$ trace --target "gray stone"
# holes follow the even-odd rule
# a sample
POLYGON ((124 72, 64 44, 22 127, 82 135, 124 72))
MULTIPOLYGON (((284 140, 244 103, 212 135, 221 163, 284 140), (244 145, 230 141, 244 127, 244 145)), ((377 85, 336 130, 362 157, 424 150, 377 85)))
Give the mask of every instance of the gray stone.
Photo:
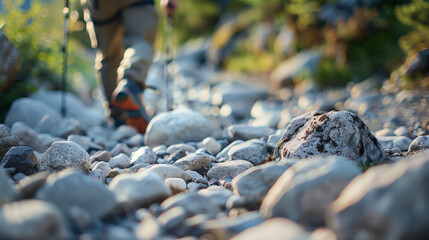
POLYGON ((248 169, 254 166, 249 162, 244 160, 232 160, 221 163, 219 163, 214 166, 207 172, 207 176, 211 178, 217 179, 221 179, 222 177, 229 176, 233 178, 247 169, 248 169))
POLYGON ((25 200, 3 205, 0 209, 0 239, 26 239, 30 240, 53 239, 68 239, 72 238, 72 234, 68 231, 67 224, 63 216, 57 207, 50 203, 38 200, 25 200))
POLYGON ((130 156, 132 152, 132 151, 126 144, 120 143, 119 144, 115 144, 117 145, 109 152, 111 152, 111 156, 114 157, 122 153, 127 154, 125 155, 130 156))
POLYGON ((59 172, 60 171, 67 168, 74 168, 84 172, 88 172, 90 168, 91 164, 90 158, 87 152, 81 147, 77 144, 73 142, 67 141, 57 141, 52 144, 41 157, 39 166, 39 170, 48 172, 49 173, 59 172))
POLYGON ((150 204, 161 201, 167 198, 171 195, 170 189, 164 184, 164 180, 158 175, 153 173, 147 172, 141 172, 133 174, 122 174, 114 178, 109 184, 109 188, 116 196, 117 201, 122 205, 128 207, 136 208, 141 207, 148 207, 150 204))
POLYGON ((36 131, 35 131, 24 123, 22 122, 16 122, 12 125, 11 129, 11 133, 16 136, 18 137, 20 146, 28 146, 34 149, 36 151, 43 152, 48 148, 43 148, 43 147, 39 139, 36 131))
POLYGON ((102 175, 101 182, 104 182, 110 171, 112 170, 109 164, 110 163, 104 162, 96 162, 91 166, 91 170, 93 171, 97 170, 97 169, 101 171, 102 175))
POLYGON ((270 134, 274 133, 274 129, 267 127, 255 127, 247 125, 242 124, 240 125, 233 125, 228 127, 228 135, 231 139, 236 140, 243 140, 245 141, 253 139, 259 139, 264 137, 268 137, 270 134))
POLYGON ((143 163, 152 164, 156 163, 156 156, 151 147, 146 146, 142 146, 144 147, 141 147, 136 151, 131 154, 131 162, 130 160, 131 165, 134 165, 139 163, 143 163))
POLYGON ((267 236, 270 236, 270 239, 275 240, 282 240, 286 239, 295 240, 301 240, 310 239, 310 233, 306 231, 303 227, 289 220, 280 218, 276 218, 274 219, 270 219, 254 227, 248 229, 240 233, 231 239, 234 240, 253 240, 266 239, 267 236))
MULTIPOLYGON (((362 120, 356 115, 350 112, 344 111, 332 111, 323 114, 320 112, 309 112, 294 119, 289 125, 278 144, 275 152, 280 154, 281 158, 294 158, 299 159, 306 158, 317 155, 325 156, 334 155, 343 156, 362 165, 372 165, 384 162, 386 159, 383 148, 362 120)), ((276 158, 277 154, 273 157, 276 158)))
POLYGON ((228 153, 230 159, 235 160, 244 160, 248 161, 254 165, 257 165, 261 163, 267 156, 267 147, 265 142, 259 140, 253 139, 255 140, 250 140, 237 145, 231 148, 228 153))
POLYGON ((3 158, 1 162, 1 167, 8 168, 15 168, 16 171, 22 173, 26 175, 30 175, 37 172, 39 161, 33 151, 31 147, 12 147, 8 151, 3 158))
POLYGON ((203 178, 203 176, 197 172, 196 171, 188 170, 185 172, 188 173, 192 178, 194 180, 201 178, 203 178))
POLYGON ((429 147, 429 136, 420 136, 413 140, 409 147, 408 151, 416 151, 424 149, 428 149, 429 147))
POLYGON ((192 153, 176 161, 173 165, 185 171, 188 170, 196 170, 200 169, 204 167, 210 167, 210 163, 215 161, 216 159, 213 157, 207 154, 203 153, 192 153))
POLYGON ((145 137, 145 144, 152 147, 163 144, 169 146, 173 144, 194 141, 200 141, 207 137, 219 138, 221 134, 220 128, 210 120, 197 112, 187 109, 183 109, 181 110, 177 110, 170 112, 161 113, 151 120, 147 129, 145 137))
POLYGON ((265 219, 261 215, 259 212, 255 211, 253 212, 245 213, 236 217, 226 217, 207 221, 206 225, 204 230, 217 239, 230 239, 234 236, 248 229, 263 223, 265 219))
POLYGON ((227 201, 233 194, 231 191, 223 187, 219 186, 215 187, 209 187, 209 188, 198 191, 198 194, 209 198, 216 204, 219 208, 224 209, 227 201))
POLYGON ((153 173, 158 175, 164 179, 171 178, 180 178, 186 181, 191 180, 192 178, 188 173, 184 171, 180 168, 169 164, 155 164, 157 165, 153 165, 148 168, 144 169, 144 172, 153 173))
POLYGON ((213 155, 215 155, 219 153, 222 148, 221 144, 212 137, 208 137, 203 140, 201 144, 201 147, 205 149, 213 155))
POLYGON ((261 204, 269 190, 275 183, 280 176, 292 165, 292 163, 283 165, 277 164, 273 162, 254 167, 247 170, 243 172, 234 178, 231 183, 234 193, 243 197, 255 200, 257 204, 261 204))
POLYGON ((103 161, 106 162, 110 161, 110 160, 112 156, 110 152, 105 150, 100 150, 102 151, 97 151, 96 153, 91 156, 91 162, 99 161, 103 161))
POLYGON ((159 239, 163 233, 163 229, 159 222, 152 216, 147 216, 141 221, 135 229, 135 236, 139 239, 159 239))
POLYGON ((413 141, 409 138, 404 136, 400 136, 393 139, 393 147, 397 147, 401 149, 403 151, 407 151, 412 142, 413 141))
POLYGON ((223 159, 224 159, 229 157, 228 153, 231 148, 235 146, 244 142, 244 141, 241 140, 237 140, 233 142, 226 147, 220 152, 216 155, 216 159, 220 160, 223 159))
POLYGON ((193 182, 191 182, 187 184, 187 187, 188 191, 193 192, 195 192, 199 190, 199 183, 193 182))
POLYGON ((180 226, 185 220, 187 215, 185 209, 182 207, 178 206, 170 209, 161 214, 158 218, 159 223, 166 229, 168 230, 172 230, 175 228, 180 226))
POLYGON ((165 184, 169 187, 171 191, 175 194, 185 191, 187 187, 186 182, 181 178, 169 178, 165 179, 165 184))
POLYGON ((26 179, 26 175, 20 172, 18 173, 17 173, 11 178, 16 182, 18 182, 24 179, 25 177, 26 179))
POLYGON ((73 134, 68 136, 67 140, 70 141, 74 142, 81 146, 85 151, 88 151, 90 147, 91 139, 90 137, 79 135, 73 134))
POLYGON ((3 124, 0 124, 0 161, 6 153, 11 147, 20 145, 19 144, 19 141, 17 137, 11 134, 10 128, 3 124))
MULTIPOLYGON (((95 106, 89 106, 82 101, 79 97, 69 92, 67 92, 65 96, 66 98, 66 105, 67 109, 66 116, 67 117, 75 119, 79 122, 79 126, 86 130, 92 127, 102 125, 107 122, 107 120, 102 108, 95 106)), ((42 102, 59 113, 60 113, 61 109, 61 105, 62 91, 50 91, 42 90, 37 92, 30 95, 31 101, 38 101, 42 102)))
POLYGON ((180 206, 186 211, 187 217, 190 217, 196 215, 201 214, 205 215, 210 218, 213 218, 222 210, 209 198, 201 195, 194 192, 184 192, 186 193, 181 193, 167 199, 161 203, 161 207, 167 210, 175 207, 180 206))
POLYGON ((122 168, 127 168, 131 165, 130 163, 130 159, 126 154, 122 153, 120 153, 120 154, 114 157, 109 160, 110 167, 113 169, 114 168, 119 168, 124 169, 122 168))
POLYGON ((36 192, 36 198, 53 203, 58 206, 61 211, 67 216, 70 216, 72 208, 79 208, 86 212, 94 219, 102 218, 112 211, 116 205, 115 196, 108 190, 106 186, 96 182, 90 177, 78 171, 69 169, 51 175, 46 179, 46 183, 36 192))
POLYGON ((402 127, 397 127, 399 128, 395 129, 394 134, 397 136, 408 136, 409 134, 408 129, 404 126, 400 126, 402 127))
POLYGON ((174 144, 170 146, 166 149, 166 152, 170 154, 173 154, 179 151, 182 151, 188 153, 186 154, 192 153, 196 151, 196 148, 190 145, 182 143, 177 143, 179 144, 174 144))
POLYGON ((0 168, 0 193, 1 191, 0 198, 0 205, 14 201, 18 196, 16 189, 12 181, 3 168, 0 168))
POLYGON ((388 128, 383 128, 385 129, 382 129, 378 131, 377 130, 374 134, 377 138, 380 137, 391 136, 395 136, 395 134, 392 130, 388 128))
POLYGON ((121 140, 130 138, 137 134, 138 134, 137 130, 133 127, 126 125, 122 125, 114 131, 111 135, 110 138, 116 141, 121 141, 121 140))
POLYGON ((25 178, 21 181, 18 184, 18 189, 21 197, 25 199, 32 198, 40 187, 45 183, 48 176, 49 175, 45 172, 41 172, 34 174, 25 178))
POLYGON ((59 141, 64 141, 65 139, 57 137, 53 137, 52 135, 45 133, 42 133, 38 134, 39 141, 40 140, 43 151, 40 152, 45 152, 54 142, 59 141))
POLYGON ((349 160, 343 157, 336 156, 332 156, 327 158, 318 158, 299 161, 284 172, 267 194, 261 205, 261 212, 266 218, 283 217, 301 223, 312 226, 324 225, 325 220, 325 211, 328 205, 336 199, 347 184, 355 177, 360 174, 360 169, 349 160))
POLYGON ((327 212, 327 223, 329 227, 334 230, 339 239, 424 239, 428 238, 429 234, 428 228, 429 220, 427 213, 429 210, 429 188, 427 188, 429 165, 429 151, 425 151, 410 159, 399 161, 391 165, 385 165, 368 169, 365 173, 355 178, 344 190, 335 202, 330 205, 327 212))

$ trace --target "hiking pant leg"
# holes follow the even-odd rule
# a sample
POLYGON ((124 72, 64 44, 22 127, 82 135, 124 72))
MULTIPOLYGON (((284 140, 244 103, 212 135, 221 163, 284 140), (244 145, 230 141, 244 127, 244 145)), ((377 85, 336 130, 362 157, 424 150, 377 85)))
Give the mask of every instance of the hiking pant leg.
POLYGON ((91 19, 92 16, 97 20, 96 12, 91 14, 90 18, 89 10, 85 10, 85 19, 87 23, 87 28, 91 41, 92 47, 98 49, 96 58, 95 69, 98 79, 101 83, 102 88, 107 101, 110 104, 112 94, 117 85, 118 78, 117 74, 117 70, 122 59, 124 51, 122 40, 124 32, 124 27, 120 18, 115 19, 106 23, 100 24, 94 23, 91 19))
POLYGON ((121 15, 125 30, 123 42, 126 49, 118 70, 118 79, 128 79, 139 83, 143 86, 145 86, 145 81, 149 68, 152 64, 154 52, 153 46, 156 36, 158 20, 158 17, 154 6, 150 4, 146 5, 140 6, 134 6, 123 9, 121 15))

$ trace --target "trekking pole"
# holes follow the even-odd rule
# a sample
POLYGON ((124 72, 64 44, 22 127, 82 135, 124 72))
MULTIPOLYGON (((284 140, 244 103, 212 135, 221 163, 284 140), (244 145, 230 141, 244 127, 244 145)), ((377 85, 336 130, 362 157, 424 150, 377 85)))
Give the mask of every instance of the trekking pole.
POLYGON ((65 5, 63 9, 63 13, 65 17, 64 23, 63 36, 63 42, 61 48, 61 50, 63 54, 63 69, 61 81, 61 113, 62 117, 66 117, 66 88, 67 68, 68 64, 67 63, 68 56, 67 53, 68 33, 68 24, 70 11, 69 6, 69 0, 65 0, 65 5))
MULTIPOLYGON (((164 26, 164 34, 165 56, 165 63, 164 74, 166 85, 165 93, 166 105, 166 111, 170 111, 173 110, 173 94, 174 93, 170 92, 171 88, 171 83, 173 80, 171 74, 169 74, 168 67, 173 60, 173 55, 172 51, 173 43, 173 16, 170 14, 168 14, 165 21, 166 23, 164 26)), ((174 92, 174 87, 173 90, 174 92)))

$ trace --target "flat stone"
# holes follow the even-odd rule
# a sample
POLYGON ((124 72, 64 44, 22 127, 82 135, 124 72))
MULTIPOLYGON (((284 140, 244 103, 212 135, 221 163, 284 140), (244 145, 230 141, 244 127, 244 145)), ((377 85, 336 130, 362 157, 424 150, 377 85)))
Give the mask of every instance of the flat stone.
POLYGON ((113 169, 114 168, 120 168, 122 169, 127 168, 131 165, 130 163, 130 159, 126 154, 122 153, 120 153, 120 154, 114 157, 109 160, 110 167, 113 169))
POLYGON ((98 151, 93 155, 91 157, 91 162, 100 161, 108 162, 111 159, 112 155, 110 152, 105 150, 100 150, 102 151, 98 151))
POLYGON ((159 202, 167 198, 171 195, 170 189, 164 184, 164 180, 158 175, 153 173, 139 172, 140 173, 128 174, 122 174, 114 178, 109 184, 109 188, 116 196, 117 201, 122 205, 134 208, 143 207, 148 207, 151 203, 159 202))
POLYGON ((149 167, 143 170, 144 172, 153 173, 158 175, 162 178, 164 179, 171 178, 180 178, 184 180, 184 181, 188 181, 192 179, 192 178, 188 173, 184 171, 180 168, 169 164, 157 164, 149 167))
POLYGON ((254 166, 250 162, 243 160, 231 160, 222 163, 218 163, 207 172, 207 176, 211 178, 218 179, 220 179, 226 176, 229 176, 233 178, 247 169, 248 169, 254 166))

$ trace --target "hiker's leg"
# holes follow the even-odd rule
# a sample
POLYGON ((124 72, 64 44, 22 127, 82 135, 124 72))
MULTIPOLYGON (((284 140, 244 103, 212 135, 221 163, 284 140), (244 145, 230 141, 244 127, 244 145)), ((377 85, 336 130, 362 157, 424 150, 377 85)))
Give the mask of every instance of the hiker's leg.
POLYGON ((143 5, 134 5, 122 10, 122 20, 124 24, 125 32, 123 43, 126 48, 123 59, 118 70, 118 79, 127 79, 139 83, 144 89, 147 73, 149 68, 152 63, 154 53, 153 46, 155 39, 157 30, 158 18, 155 8, 153 4, 147 4, 143 5))

